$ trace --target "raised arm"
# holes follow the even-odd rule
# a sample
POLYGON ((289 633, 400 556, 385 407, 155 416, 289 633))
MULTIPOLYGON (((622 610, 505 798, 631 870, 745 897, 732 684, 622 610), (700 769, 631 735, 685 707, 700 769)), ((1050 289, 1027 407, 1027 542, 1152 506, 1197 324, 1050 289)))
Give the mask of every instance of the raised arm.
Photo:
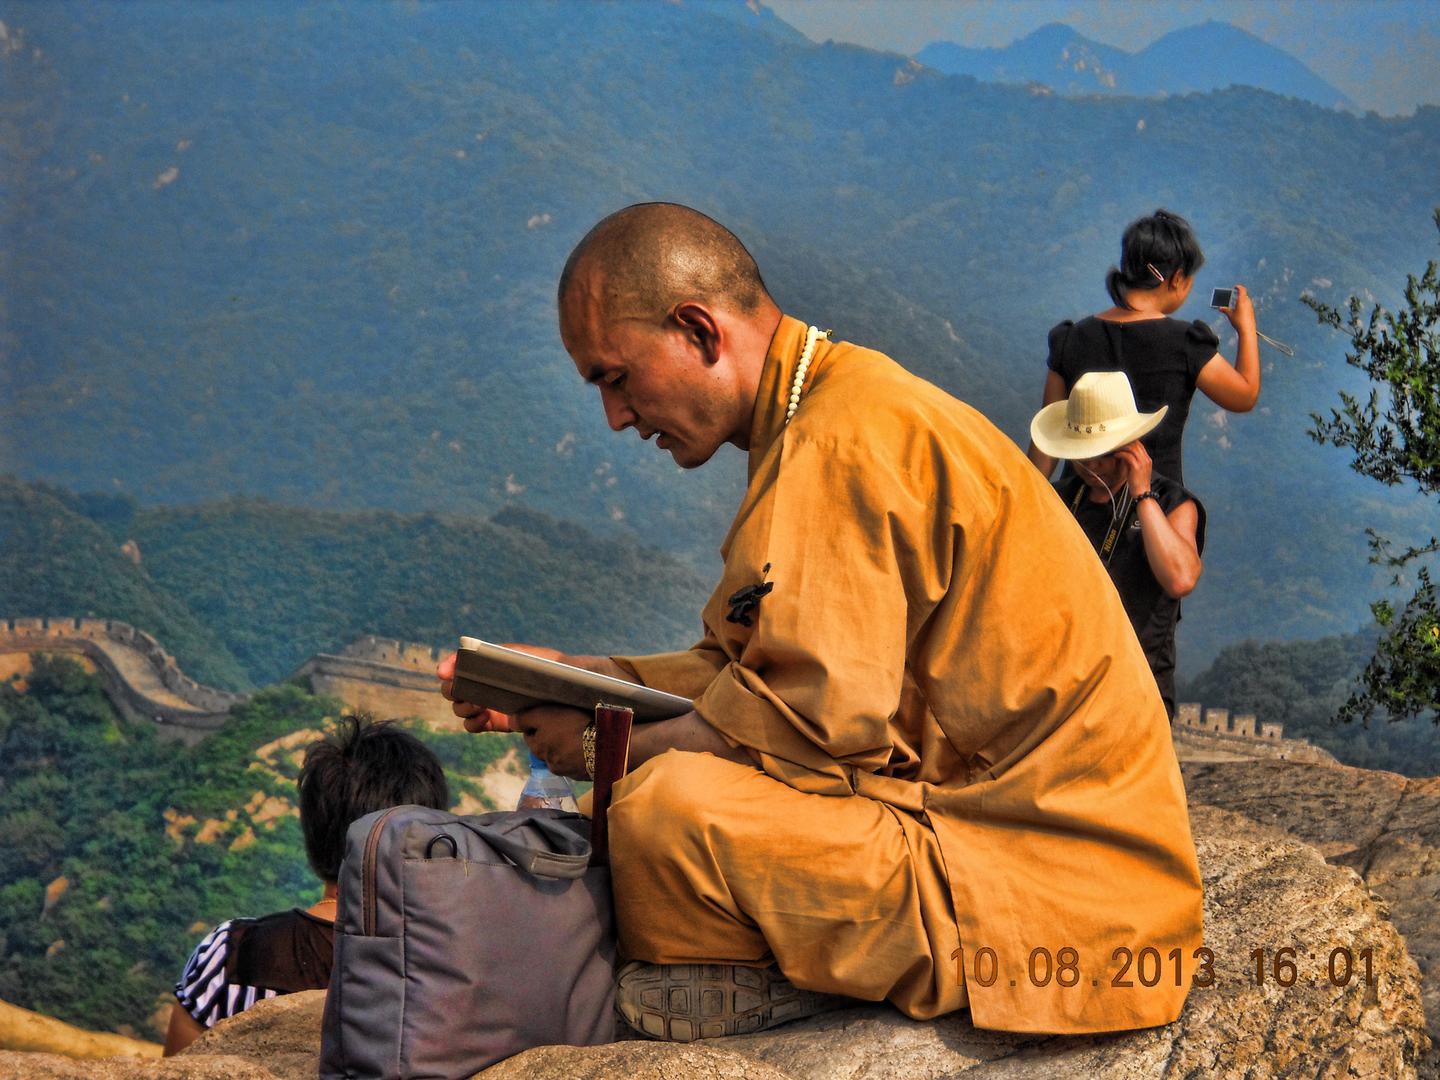
POLYGON ((1244 286, 1236 284, 1234 306, 1222 310, 1236 331, 1239 339, 1236 362, 1233 366, 1218 351, 1200 370, 1196 384, 1198 389, 1223 409, 1234 412, 1248 412, 1254 407, 1260 394, 1261 378, 1255 316, 1252 303, 1244 286))
MULTIPOLYGON (((1194 500, 1187 500, 1166 514, 1156 499, 1148 498, 1137 503, 1136 513, 1140 523, 1147 561, 1157 581, 1168 596, 1177 599, 1189 594, 1198 582, 1203 569, 1197 542, 1198 511, 1194 500)), ((1125 465, 1130 490, 1137 494, 1151 490, 1151 462, 1148 454, 1138 441, 1116 451, 1117 456, 1125 465)))

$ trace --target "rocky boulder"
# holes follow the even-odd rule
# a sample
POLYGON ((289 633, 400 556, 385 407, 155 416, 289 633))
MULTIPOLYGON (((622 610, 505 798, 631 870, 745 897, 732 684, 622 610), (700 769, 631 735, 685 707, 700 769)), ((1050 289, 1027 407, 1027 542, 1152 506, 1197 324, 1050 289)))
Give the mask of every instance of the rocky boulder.
MULTIPOLYGON (((1014 1036, 976 1030, 964 1013, 925 1023, 910 1021, 886 1005, 861 1006, 759 1034, 683 1046, 635 1040, 594 1048, 538 1047, 482 1072, 483 1080, 583 1080, 622 1076, 628 1080, 931 1080, 962 1075, 984 1080, 1077 1076, 1108 1078, 1219 1076, 1328 1076, 1385 1080, 1415 1076, 1427 1044, 1418 973, 1402 939, 1351 868, 1328 864, 1315 850, 1281 831, 1214 807, 1198 806, 1191 811, 1206 888, 1206 943, 1215 953, 1215 986, 1193 989, 1180 1020, 1164 1028, 1102 1037, 1014 1036), (1350 978, 1337 986, 1328 976, 1327 961, 1334 949, 1348 949, 1355 960, 1350 978), (1274 977, 1277 950, 1295 948, 1296 979, 1288 987, 1274 977), (1257 982, 1252 951, 1265 949, 1266 978, 1257 982), (1359 957, 1369 949, 1371 981, 1366 981, 1359 957)), ((162 1077, 166 1080, 314 1080, 323 994, 316 992, 269 1000, 202 1036, 186 1053, 164 1062, 74 1061, 42 1055, 0 1055, 0 1075, 62 1080, 162 1077)))
MULTIPOLYGON (((1373 770, 1269 761, 1184 764, 1183 771, 1191 804, 1205 803, 1239 812, 1251 820, 1279 828, 1316 848, 1328 861, 1355 870, 1385 907, 1390 920, 1403 935, 1422 975, 1422 994, 1432 1040, 1440 1043, 1440 778, 1417 779, 1373 770)), ((1430 1058, 1428 1075, 1440 1076, 1440 1061, 1430 1058)))
POLYGON ((934 1080, 962 1075, 982 1080, 1054 1077, 1116 1078, 1214 1076, 1330 1076, 1392 1078, 1413 1076, 1427 1044, 1416 970, 1400 937, 1352 871, 1327 864, 1316 852, 1276 829, 1264 828, 1224 810, 1198 806, 1191 814, 1206 887, 1206 943, 1215 953, 1216 985, 1193 990, 1179 1021, 1164 1028, 1104 1037, 1015 1036, 976 1030, 965 1013, 926 1023, 912 1022, 886 1006, 867 1006, 826 1015, 753 1036, 706 1041, 702 1046, 733 1057, 706 1060, 703 1072, 687 1073, 673 1068, 675 1048, 641 1041, 587 1049, 546 1047, 528 1051, 483 1072, 485 1080, 612 1077, 647 1080, 684 1076, 767 1077, 775 1074, 744 1071, 761 1062, 793 1080, 934 1080), (1371 951, 1374 986, 1353 975, 1346 986, 1332 984, 1325 966, 1333 948, 1371 951), (1269 971, 1263 984, 1255 981, 1252 951, 1263 948, 1270 968, 1277 949, 1297 949, 1294 985, 1280 986, 1269 971))

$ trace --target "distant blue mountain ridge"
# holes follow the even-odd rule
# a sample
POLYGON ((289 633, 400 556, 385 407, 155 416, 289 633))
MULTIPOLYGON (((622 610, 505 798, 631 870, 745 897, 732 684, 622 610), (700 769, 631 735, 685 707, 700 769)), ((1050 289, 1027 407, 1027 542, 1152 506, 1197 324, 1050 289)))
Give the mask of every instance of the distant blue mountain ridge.
POLYGON ((988 82, 1042 84, 1065 96, 1116 95, 1140 97, 1214 91, 1236 85, 1254 87, 1331 108, 1355 108, 1354 102, 1295 58, 1234 25, 1213 21, 1171 32, 1135 54, 1088 39, 1066 24, 1050 23, 1004 48, 971 48, 948 42, 933 42, 915 55, 920 62, 945 74, 970 76, 988 82))
MULTIPOLYGON (((1382 121, 1247 87, 1162 98, 1067 96, 953 75, 855 45, 815 45, 748 3, 364 4, 99 4, 50 0, 7 13, 0 90, 8 153, 0 155, 5 270, 0 300, 0 473, 156 506, 211 505, 242 495, 308 511, 455 515, 484 521, 513 505, 679 555, 707 582, 746 476, 738 450, 684 475, 652 442, 615 434, 559 342, 554 283, 572 246, 604 213, 645 198, 678 199, 718 216, 751 245, 782 308, 883 352, 987 414, 1023 447, 1044 379, 1048 329, 1107 305, 1103 282, 1126 221, 1164 205, 1194 221, 1208 259, 1183 319, 1208 319, 1232 356, 1234 333, 1203 303, 1211 285, 1247 284, 1266 332, 1296 347, 1294 360, 1265 351, 1265 394, 1253 415, 1232 418, 1199 401, 1187 430, 1186 471, 1210 513, 1204 587, 1186 601, 1182 655, 1198 665, 1238 638, 1307 638, 1354 631, 1389 576, 1365 563, 1365 527, 1420 541, 1434 533, 1431 505, 1409 492, 1384 493, 1304 436, 1312 414, 1364 383, 1344 362, 1342 340, 1296 300, 1307 288, 1331 303, 1366 292, 1392 305, 1404 278, 1436 254, 1429 222, 1440 174, 1440 107, 1382 121)), ((540 610, 522 580, 478 532, 473 546, 513 610, 540 610)), ((596 572, 595 593, 614 605, 640 585, 596 572)), ((271 601, 249 592, 229 610, 249 605, 258 635, 273 625, 271 601)), ((201 620, 212 621, 190 588, 173 590, 201 620)), ((262 574, 267 557, 250 544, 242 566, 262 574)), ((139 537, 151 573, 161 554, 139 537)))

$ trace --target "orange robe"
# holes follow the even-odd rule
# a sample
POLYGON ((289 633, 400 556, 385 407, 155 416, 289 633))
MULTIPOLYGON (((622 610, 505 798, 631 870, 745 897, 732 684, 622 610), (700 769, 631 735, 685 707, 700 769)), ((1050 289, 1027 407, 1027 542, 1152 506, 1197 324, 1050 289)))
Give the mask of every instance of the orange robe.
POLYGON ((786 316, 770 345, 754 412, 746 493, 721 549, 725 572, 703 612, 705 639, 686 652, 616 659, 644 684, 694 697, 698 714, 757 761, 755 769, 707 755, 670 752, 648 762, 618 785, 611 819, 615 890, 623 949, 652 962, 777 962, 798 986, 888 1000, 914 1017, 932 1016, 969 1004, 977 1026, 1010 1031, 1080 1033, 1152 1026, 1174 1020, 1183 1005, 1201 938, 1201 886, 1180 774, 1160 696, 1115 590, 1078 525, 1017 447, 977 412, 872 350, 820 340, 794 420, 782 421, 806 327, 786 316), (765 580, 774 586, 751 611, 751 626, 727 619, 735 592, 765 580))

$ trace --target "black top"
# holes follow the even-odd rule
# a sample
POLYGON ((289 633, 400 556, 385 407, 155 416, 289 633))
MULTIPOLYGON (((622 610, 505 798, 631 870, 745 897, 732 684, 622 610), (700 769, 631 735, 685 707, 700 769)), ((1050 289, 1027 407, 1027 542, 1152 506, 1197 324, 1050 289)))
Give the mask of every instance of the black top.
POLYGON ((1170 410, 1157 428, 1141 440, 1153 460, 1155 471, 1183 483, 1182 454, 1183 431, 1199 372, 1217 352, 1218 336, 1202 321, 1187 323, 1168 317, 1120 323, 1091 317, 1075 322, 1063 321, 1050 331, 1048 366, 1064 378, 1067 396, 1080 376, 1089 371, 1124 371, 1130 379, 1139 411, 1152 412, 1167 404, 1170 410))
POLYGON ((266 988, 283 993, 328 988, 332 964, 334 933, 333 923, 296 908, 255 919, 235 919, 230 926, 230 946, 225 968, 229 982, 266 988))
MULTIPOLYGON (((1174 715, 1175 628, 1180 618, 1180 601, 1167 595, 1153 574, 1144 549, 1143 534, 1135 507, 1131 504, 1106 566, 1148 660, 1170 717, 1174 715)), ((1055 484, 1056 490, 1074 515, 1098 553, 1112 524, 1112 504, 1091 501, 1079 477, 1055 484)), ((1194 495, 1179 484, 1158 474, 1152 475, 1151 487, 1166 515, 1188 500, 1194 500, 1197 509, 1196 550, 1203 553, 1206 521, 1205 508, 1194 495)))
POLYGON ((298 908, 255 919, 237 919, 220 924, 196 946, 174 990, 179 1004, 202 1026, 207 1028, 254 1005, 258 1001, 294 991, 328 988, 333 950, 333 924, 298 908))

